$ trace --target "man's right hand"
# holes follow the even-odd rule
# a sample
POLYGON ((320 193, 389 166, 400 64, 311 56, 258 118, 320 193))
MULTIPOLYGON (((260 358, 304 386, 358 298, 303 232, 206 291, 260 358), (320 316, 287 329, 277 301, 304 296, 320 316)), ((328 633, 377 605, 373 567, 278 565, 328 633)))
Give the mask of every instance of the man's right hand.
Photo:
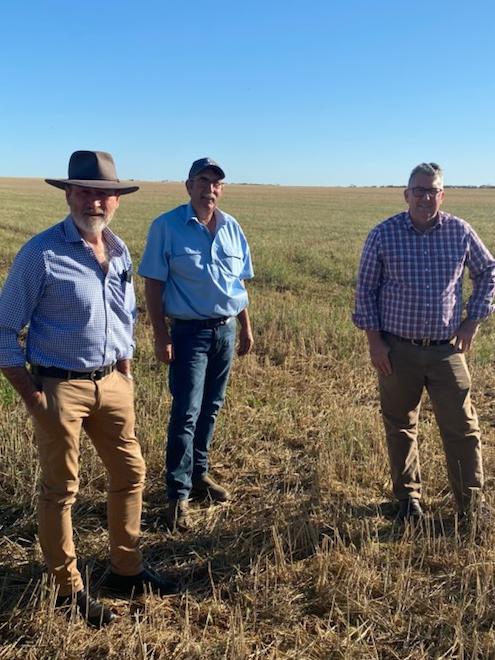
POLYGON ((370 357, 372 364, 378 372, 386 376, 390 376, 392 373, 392 367, 389 356, 390 348, 388 344, 383 339, 380 332, 376 331, 367 331, 370 357))
POLYGON ((46 407, 46 398, 45 394, 41 391, 36 390, 28 396, 24 397, 24 402, 28 411, 31 415, 35 415, 39 406, 46 407))
POLYGON ((6 367, 1 369, 4 375, 12 385, 21 397, 29 413, 32 414, 38 409, 41 403, 46 409, 46 397, 44 393, 38 390, 30 372, 24 367, 6 367))
POLYGON ((166 364, 170 364, 174 359, 174 354, 172 340, 169 335, 167 338, 159 340, 155 340, 155 357, 157 361, 166 364))

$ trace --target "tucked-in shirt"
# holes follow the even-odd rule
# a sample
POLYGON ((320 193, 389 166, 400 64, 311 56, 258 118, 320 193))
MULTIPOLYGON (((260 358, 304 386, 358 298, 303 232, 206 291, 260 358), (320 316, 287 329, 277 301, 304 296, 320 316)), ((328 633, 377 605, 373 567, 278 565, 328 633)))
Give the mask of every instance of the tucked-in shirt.
POLYGON ((467 267, 473 283, 473 290, 467 304, 467 317, 472 320, 480 320, 494 311, 493 300, 495 289, 495 260, 470 225, 463 220, 448 213, 440 212, 437 223, 423 234, 414 227, 408 212, 403 212, 382 222, 370 232, 364 246, 358 276, 355 312, 352 317, 356 326, 365 330, 380 330, 407 338, 451 339, 461 323, 463 307, 462 291, 464 271, 467 267))
POLYGON ((106 227, 103 232, 110 258, 107 275, 103 272, 91 248, 81 237, 72 219, 69 215, 65 220, 35 236, 22 247, 16 257, 0 295, 0 367, 23 367, 26 361, 32 364, 82 371, 95 369, 132 356, 134 347, 133 328, 136 312, 135 297, 132 280, 132 264, 128 250, 124 243, 106 227), (19 341, 19 333, 28 324, 25 352, 19 341))
POLYGON ((163 293, 164 313, 170 317, 189 320, 238 315, 248 304, 248 296, 242 281, 253 277, 253 270, 248 243, 238 222, 231 216, 219 210, 215 209, 216 231, 214 236, 197 218, 190 203, 178 207, 158 217, 151 225, 146 246, 138 272, 142 276, 164 282, 163 293))

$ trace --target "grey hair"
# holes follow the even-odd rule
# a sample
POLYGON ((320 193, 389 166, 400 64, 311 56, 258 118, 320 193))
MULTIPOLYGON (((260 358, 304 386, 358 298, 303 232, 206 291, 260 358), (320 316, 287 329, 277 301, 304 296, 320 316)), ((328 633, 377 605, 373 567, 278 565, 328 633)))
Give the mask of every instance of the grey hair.
POLYGON ((440 166, 437 163, 432 162, 428 163, 422 163, 413 168, 409 177, 408 184, 409 188, 413 179, 417 174, 424 174, 428 176, 433 177, 439 181, 441 187, 443 188, 443 172, 440 166))

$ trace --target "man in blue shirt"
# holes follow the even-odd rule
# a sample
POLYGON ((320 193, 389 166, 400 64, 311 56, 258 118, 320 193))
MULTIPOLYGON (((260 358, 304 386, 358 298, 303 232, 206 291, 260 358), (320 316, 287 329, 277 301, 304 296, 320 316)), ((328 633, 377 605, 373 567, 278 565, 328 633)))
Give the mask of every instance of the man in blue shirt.
POLYGON ((113 622, 115 614, 89 595, 78 570, 72 531, 71 509, 78 491, 79 438, 82 427, 91 439, 109 474, 108 502, 107 506, 111 565, 107 586, 118 595, 140 594, 150 587, 164 594, 176 591, 176 584, 154 577, 144 569, 139 544, 139 534, 145 466, 134 430, 133 386, 131 368, 134 346, 133 331, 136 309, 132 277, 132 264, 127 246, 108 228, 122 195, 135 192, 139 187, 118 181, 112 156, 106 152, 76 151, 71 155, 68 180, 46 179, 48 183, 64 190, 70 211, 66 219, 30 239, 18 253, 0 295, 0 367, 22 398, 32 417, 41 470, 39 505, 39 539, 48 569, 58 589, 57 606, 70 606, 72 601, 81 615, 91 624, 98 627, 113 622), (20 333, 28 325, 25 349, 19 342, 20 333))
POLYGON ((238 355, 245 355, 252 349, 253 339, 247 307, 248 297, 243 281, 254 276, 248 244, 240 226, 234 218, 217 208, 223 189, 224 170, 211 158, 201 158, 192 164, 186 184, 190 202, 158 217, 150 227, 147 244, 138 273, 145 277, 146 302, 154 333, 156 360, 169 365, 169 385, 173 400, 169 424, 166 458, 166 478, 169 503, 166 514, 168 528, 183 531, 189 529, 188 500, 191 495, 222 502, 230 498, 228 491, 212 479, 208 472, 208 454, 217 415, 224 401, 228 378, 235 348, 236 317, 240 324, 238 355))

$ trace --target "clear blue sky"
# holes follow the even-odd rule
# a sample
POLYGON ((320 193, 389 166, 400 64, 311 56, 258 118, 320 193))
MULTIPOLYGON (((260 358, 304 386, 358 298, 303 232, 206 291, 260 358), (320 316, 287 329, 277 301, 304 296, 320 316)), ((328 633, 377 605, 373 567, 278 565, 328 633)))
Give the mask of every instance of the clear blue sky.
POLYGON ((114 155, 121 178, 183 180, 193 159, 209 154, 224 166, 228 181, 305 185, 376 185, 404 183, 411 168, 420 161, 435 160, 444 167, 448 184, 495 184, 495 5, 491 0, 470 2, 451 1, 359 0, 271 0, 182 0, 84 0, 5 0, 0 12, 1 99, 0 176, 65 177, 69 153, 80 148, 107 150, 114 155))

